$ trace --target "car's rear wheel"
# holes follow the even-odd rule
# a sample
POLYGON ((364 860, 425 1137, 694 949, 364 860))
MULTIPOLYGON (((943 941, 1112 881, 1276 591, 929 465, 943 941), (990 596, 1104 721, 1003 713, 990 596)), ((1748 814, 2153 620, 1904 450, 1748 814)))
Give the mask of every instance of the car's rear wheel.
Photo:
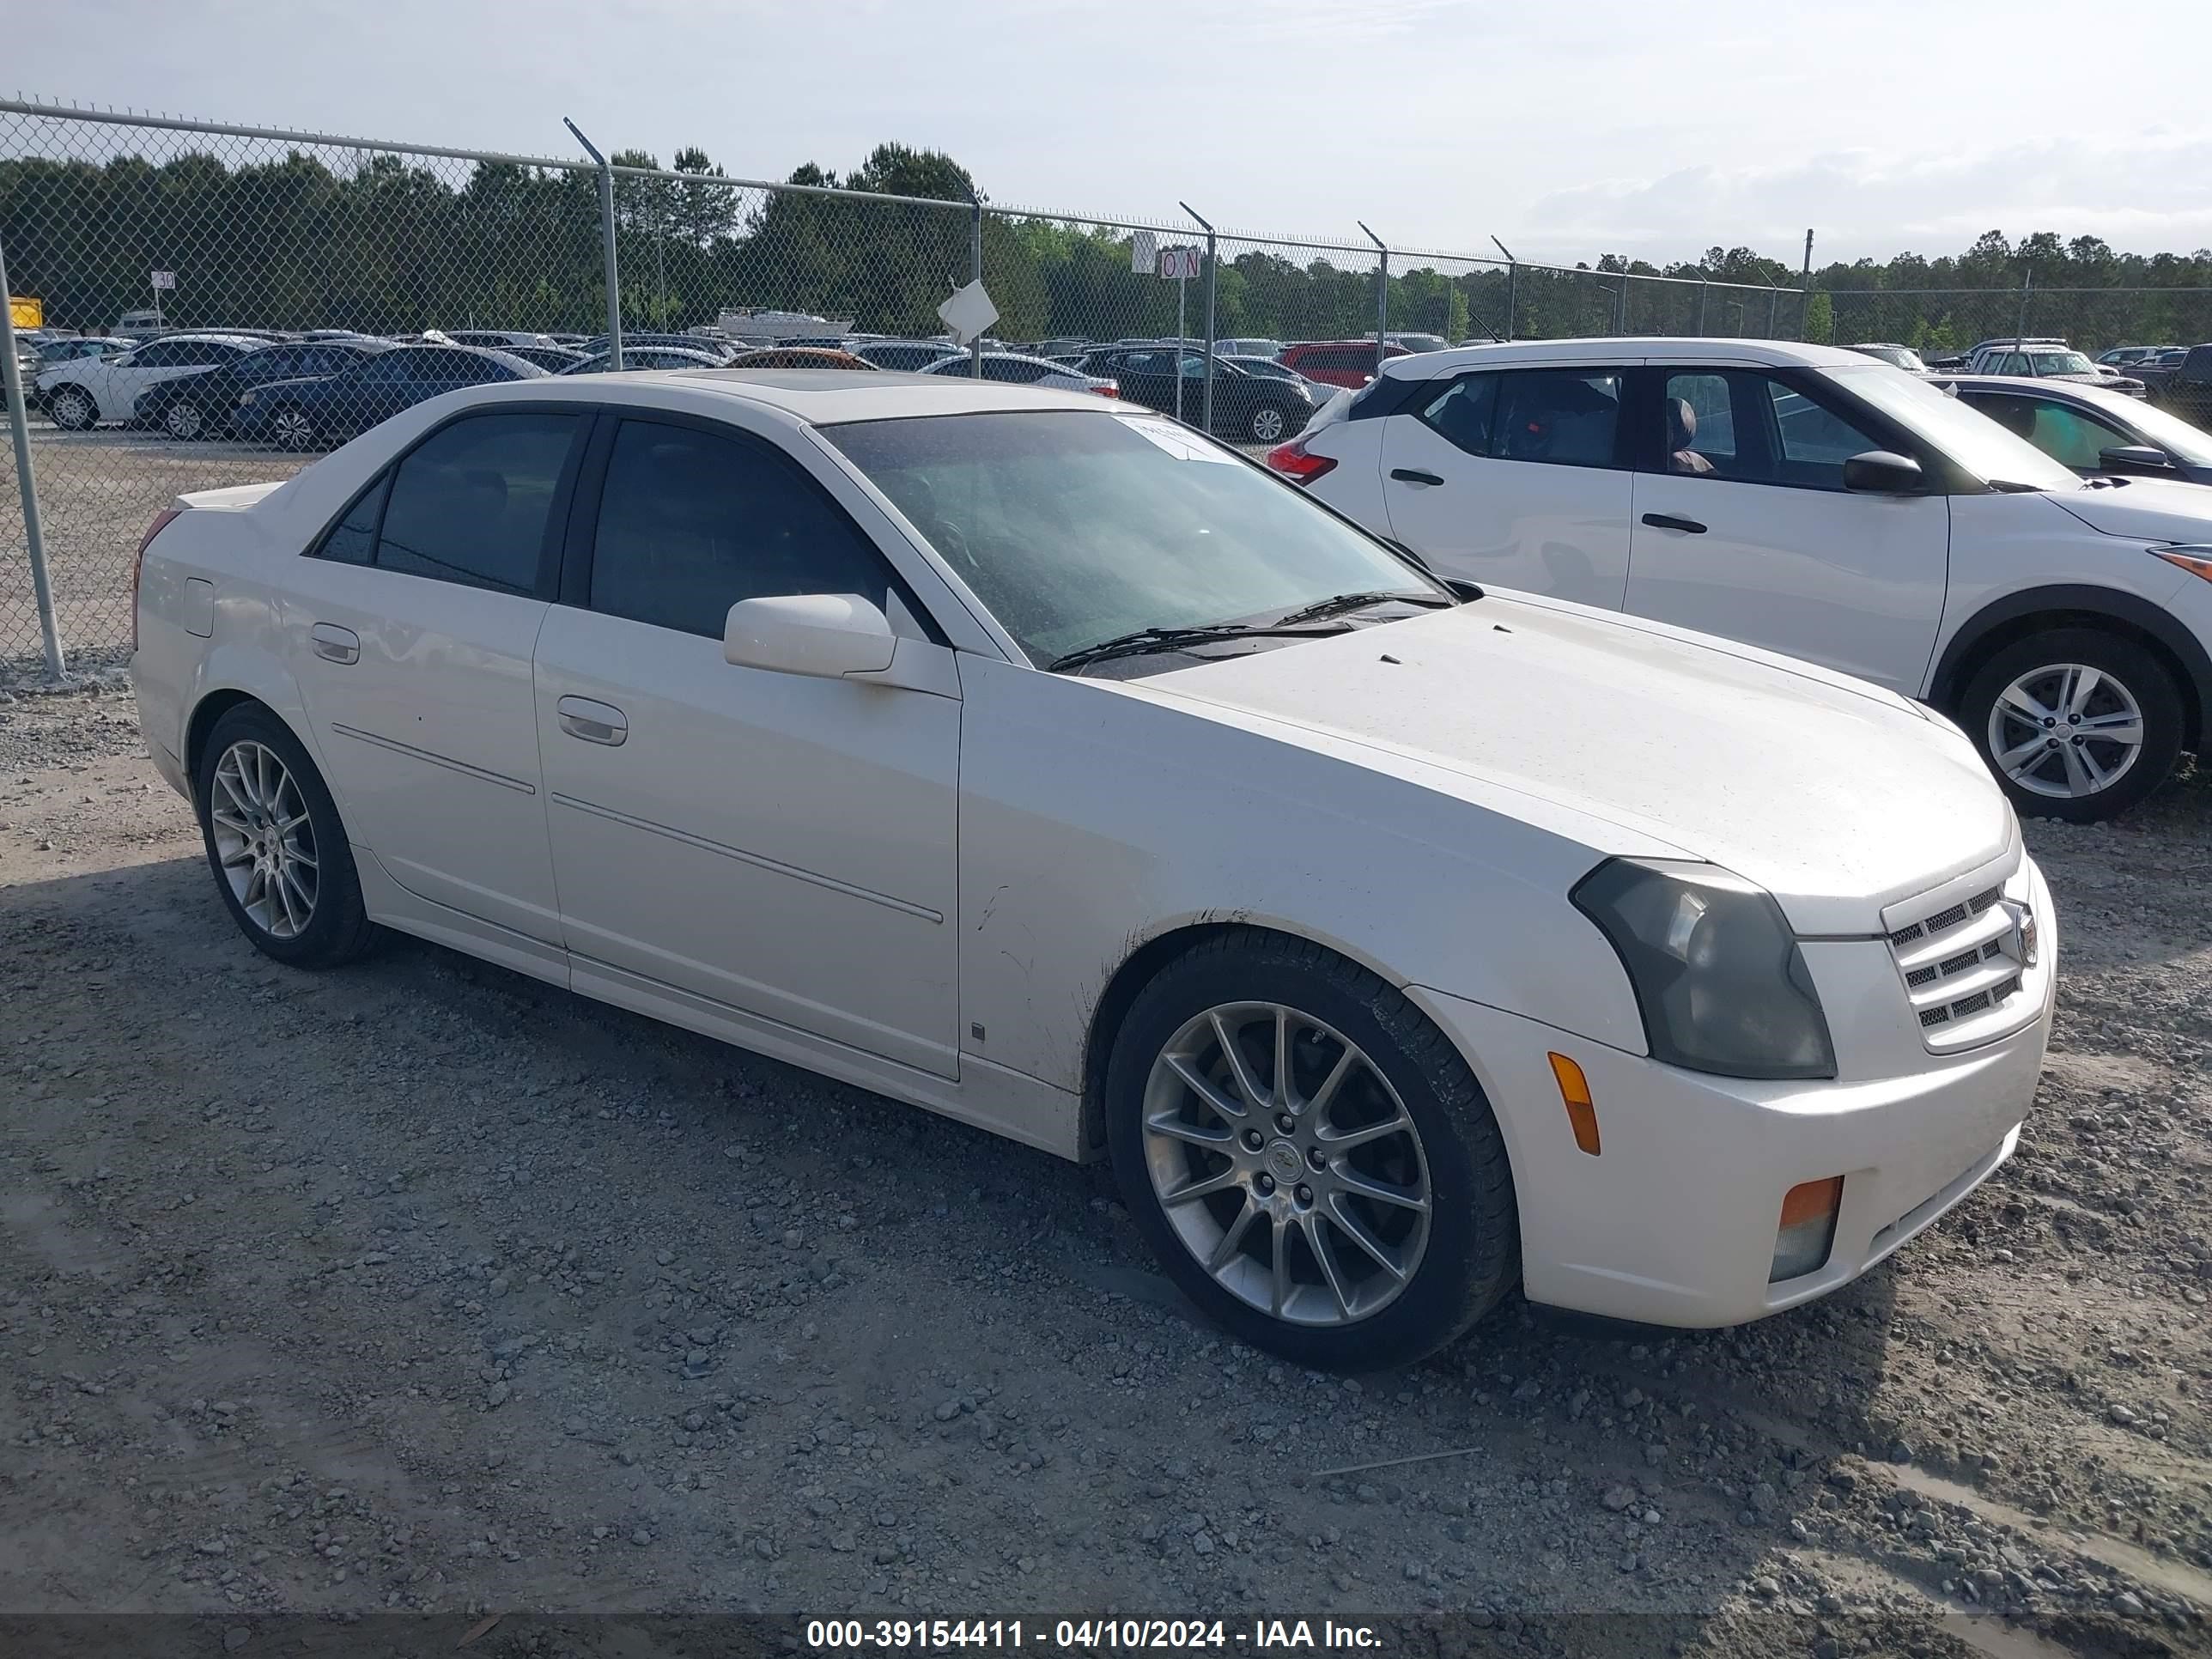
POLYGON ((2151 650, 2124 636, 2092 629, 2069 628, 2030 635, 1996 652, 1974 673, 1960 703, 1959 720, 1987 762, 2021 814, 2088 823, 2114 817, 2142 799, 2168 775, 2179 752, 2184 725, 2181 700, 2168 667, 2151 650))
POLYGON ((271 437, 279 447, 290 451, 301 451, 314 447, 319 441, 319 434, 313 418, 297 406, 287 405, 276 410, 269 420, 271 437))
POLYGON ((47 400, 47 411, 53 423, 64 430, 81 431, 90 429, 96 424, 98 417, 97 404, 91 393, 80 387, 71 386, 60 388, 50 395, 47 400))
POLYGON ((338 965, 362 954, 374 940, 350 851, 336 806, 306 750, 282 719, 257 703, 240 703, 220 717, 203 749, 195 791, 207 858, 226 904, 248 939, 268 956, 292 965, 316 968, 338 965))
POLYGON ((1246 420, 1246 434, 1251 441, 1273 445, 1291 434, 1291 426, 1290 416, 1285 410, 1274 404, 1261 404, 1250 410, 1246 420))
POLYGON ((1166 1272, 1200 1308, 1238 1337, 1307 1365, 1367 1370, 1413 1361, 1451 1342, 1497 1303, 1517 1276, 1517 1218, 1504 1142, 1479 1085, 1452 1044, 1405 998, 1375 975, 1310 944, 1250 929, 1203 941, 1165 967, 1136 998, 1116 1037, 1105 1081, 1109 1145, 1124 1198, 1166 1272))
POLYGON ((197 440, 204 434, 206 424, 205 418, 198 405, 188 398, 181 398, 168 405, 162 416, 162 427, 173 437, 184 441, 197 440))

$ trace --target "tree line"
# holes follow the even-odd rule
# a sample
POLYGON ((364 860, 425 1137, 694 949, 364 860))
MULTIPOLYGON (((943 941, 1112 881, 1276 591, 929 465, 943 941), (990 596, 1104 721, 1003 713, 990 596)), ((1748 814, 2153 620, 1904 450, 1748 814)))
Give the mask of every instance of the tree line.
MULTIPOLYGON (((134 154, 98 162, 28 157, 0 161, 0 232, 16 293, 40 297, 52 323, 96 328, 151 303, 150 271, 174 271, 177 288, 161 295, 166 319, 179 325, 353 328, 377 333, 475 326, 599 332, 606 315, 596 177, 586 172, 372 154, 345 171, 301 149, 240 166, 197 150, 155 163, 134 154)), ((1612 254, 1568 271, 1394 254, 1388 298, 1389 326, 1461 338, 1636 332, 1887 339, 1943 351, 2019 327, 2086 345, 2212 337, 2211 288, 2212 250, 2145 257, 2116 252, 2100 239, 2039 233, 2014 245, 1991 231, 1958 257, 1911 254, 1821 267, 1808 301, 1790 264, 1735 246, 1664 267, 1612 254)), ((624 326, 678 331, 743 305, 811 312, 884 334, 937 333, 936 306, 971 273, 975 181, 948 155, 885 143, 842 177, 809 162, 788 183, 944 203, 944 206, 732 186, 702 149, 678 151, 670 176, 617 176, 614 192, 624 326)), ((1177 285, 1133 270, 1131 232, 1095 224, 1003 211, 985 204, 981 228, 985 280, 1008 340, 1164 335, 1176 328, 1177 285)), ((1376 325, 1376 272, 1368 257, 1224 240, 1215 297, 1216 333, 1291 339, 1360 337, 1376 325)), ((1185 332, 1203 331, 1202 284, 1186 289, 1185 332)), ((617 166, 659 170, 652 155, 626 150, 617 166)))

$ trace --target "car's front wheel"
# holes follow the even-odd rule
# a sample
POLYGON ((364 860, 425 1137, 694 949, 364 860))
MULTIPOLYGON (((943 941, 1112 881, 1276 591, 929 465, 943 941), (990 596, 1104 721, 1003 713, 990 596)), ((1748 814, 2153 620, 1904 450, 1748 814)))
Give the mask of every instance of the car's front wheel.
POLYGON ((1310 943, 1241 928, 1202 942, 1167 965, 1138 996, 1119 1030, 1107 1070, 1106 1100, 1112 1156, 1124 1198, 1166 1272, 1200 1308, 1238 1337, 1307 1365, 1369 1370, 1415 1360, 1451 1342, 1498 1302, 1518 1273, 1518 1221, 1504 1143, 1482 1091, 1462 1056, 1417 1008, 1378 977, 1310 943))
POLYGON ((275 442, 283 449, 297 452, 313 448, 319 443, 320 435, 313 418, 296 406, 287 405, 276 410, 270 417, 269 429, 275 442))
POLYGON ((2021 814, 2091 823, 2114 817, 2142 799, 2169 775, 2179 752, 2184 726, 2183 705, 2170 670, 2151 650, 2124 635, 2075 627, 2030 635, 1998 650, 1972 676, 1960 702, 1959 720, 2021 814))
POLYGON ((162 415, 162 426, 170 436, 183 441, 196 440, 204 435, 206 425, 205 416, 198 404, 188 398, 181 398, 168 405, 162 415))
POLYGON ((51 395, 47 401, 47 411, 55 426, 69 431, 87 431, 97 424, 98 405, 91 393, 79 386, 64 386, 51 395))
POLYGON ((1291 434, 1292 426, 1290 416, 1283 408, 1273 404, 1261 404, 1250 410, 1245 422, 1246 435, 1251 441, 1273 445, 1291 434))
POLYGON ((248 939, 268 956, 289 964, 313 968, 337 966, 364 952, 375 933, 366 915, 356 868, 335 804, 303 746, 279 717, 258 703, 241 703, 220 716, 201 753, 195 793, 208 860, 224 902, 248 939))

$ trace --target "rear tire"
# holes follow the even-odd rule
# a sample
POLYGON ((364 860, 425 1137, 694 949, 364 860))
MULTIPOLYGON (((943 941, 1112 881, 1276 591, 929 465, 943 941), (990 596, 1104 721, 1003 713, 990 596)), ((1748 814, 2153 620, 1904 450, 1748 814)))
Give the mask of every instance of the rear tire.
POLYGON ((296 453, 317 447, 322 440, 313 420, 305 412, 295 406, 286 405, 273 411, 270 418, 269 429, 272 439, 280 448, 296 453))
POLYGON ((49 417, 57 427, 67 431, 88 431, 98 423, 98 408, 96 401, 91 393, 78 386, 66 385, 48 395, 46 405, 49 417))
POLYGON ((2184 730, 2183 705, 2171 671, 2155 653, 2134 641, 2094 628, 2058 628, 2015 641, 1996 653, 1973 674, 1960 700, 1957 718, 2020 814, 2083 823, 2109 819, 2140 802, 2169 775, 2179 755, 2184 730))
POLYGON ((1294 436, 1297 428, 1289 411, 1278 404, 1262 404, 1249 411, 1245 422, 1246 435, 1250 441, 1272 445, 1294 436))
POLYGON ((1451 1042, 1407 999, 1375 975, 1316 945, 1259 930, 1237 929, 1202 942, 1169 963, 1136 997, 1115 1038, 1104 1085, 1109 1145, 1123 1198, 1164 1271, 1193 1301, 1237 1338, 1310 1367, 1367 1371, 1413 1362, 1451 1343, 1498 1302, 1519 1275, 1517 1210, 1504 1141, 1479 1084, 1451 1042), (1288 1088, 1277 1078, 1278 1055, 1288 1059, 1288 1088))
POLYGON ((206 435, 207 424, 205 417, 198 405, 188 398, 181 398, 168 405, 162 414, 161 425, 169 435, 180 441, 190 441, 198 440, 206 435))
POLYGON ((264 705, 246 702, 222 714, 205 742, 195 779, 195 799, 209 864, 226 906, 249 941, 270 957, 293 966, 314 969, 338 966, 361 956, 374 944, 378 930, 367 918, 354 860, 337 808, 306 750, 286 724, 264 705))

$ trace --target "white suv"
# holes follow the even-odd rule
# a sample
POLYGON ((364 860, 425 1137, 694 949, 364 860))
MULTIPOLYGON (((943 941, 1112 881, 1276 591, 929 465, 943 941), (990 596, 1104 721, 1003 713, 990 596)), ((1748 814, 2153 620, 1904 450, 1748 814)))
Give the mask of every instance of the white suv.
POLYGON ((2166 481, 2081 479, 1998 424, 1917 379, 1846 350, 1768 343, 1690 339, 1591 339, 1478 347, 1395 361, 1358 397, 1337 399, 1268 463, 1357 521, 1406 545, 1441 573, 1663 620, 1825 664, 1929 702, 1956 716, 2022 811, 2085 822, 2112 817, 2149 793, 2212 727, 2212 490, 2166 481))

